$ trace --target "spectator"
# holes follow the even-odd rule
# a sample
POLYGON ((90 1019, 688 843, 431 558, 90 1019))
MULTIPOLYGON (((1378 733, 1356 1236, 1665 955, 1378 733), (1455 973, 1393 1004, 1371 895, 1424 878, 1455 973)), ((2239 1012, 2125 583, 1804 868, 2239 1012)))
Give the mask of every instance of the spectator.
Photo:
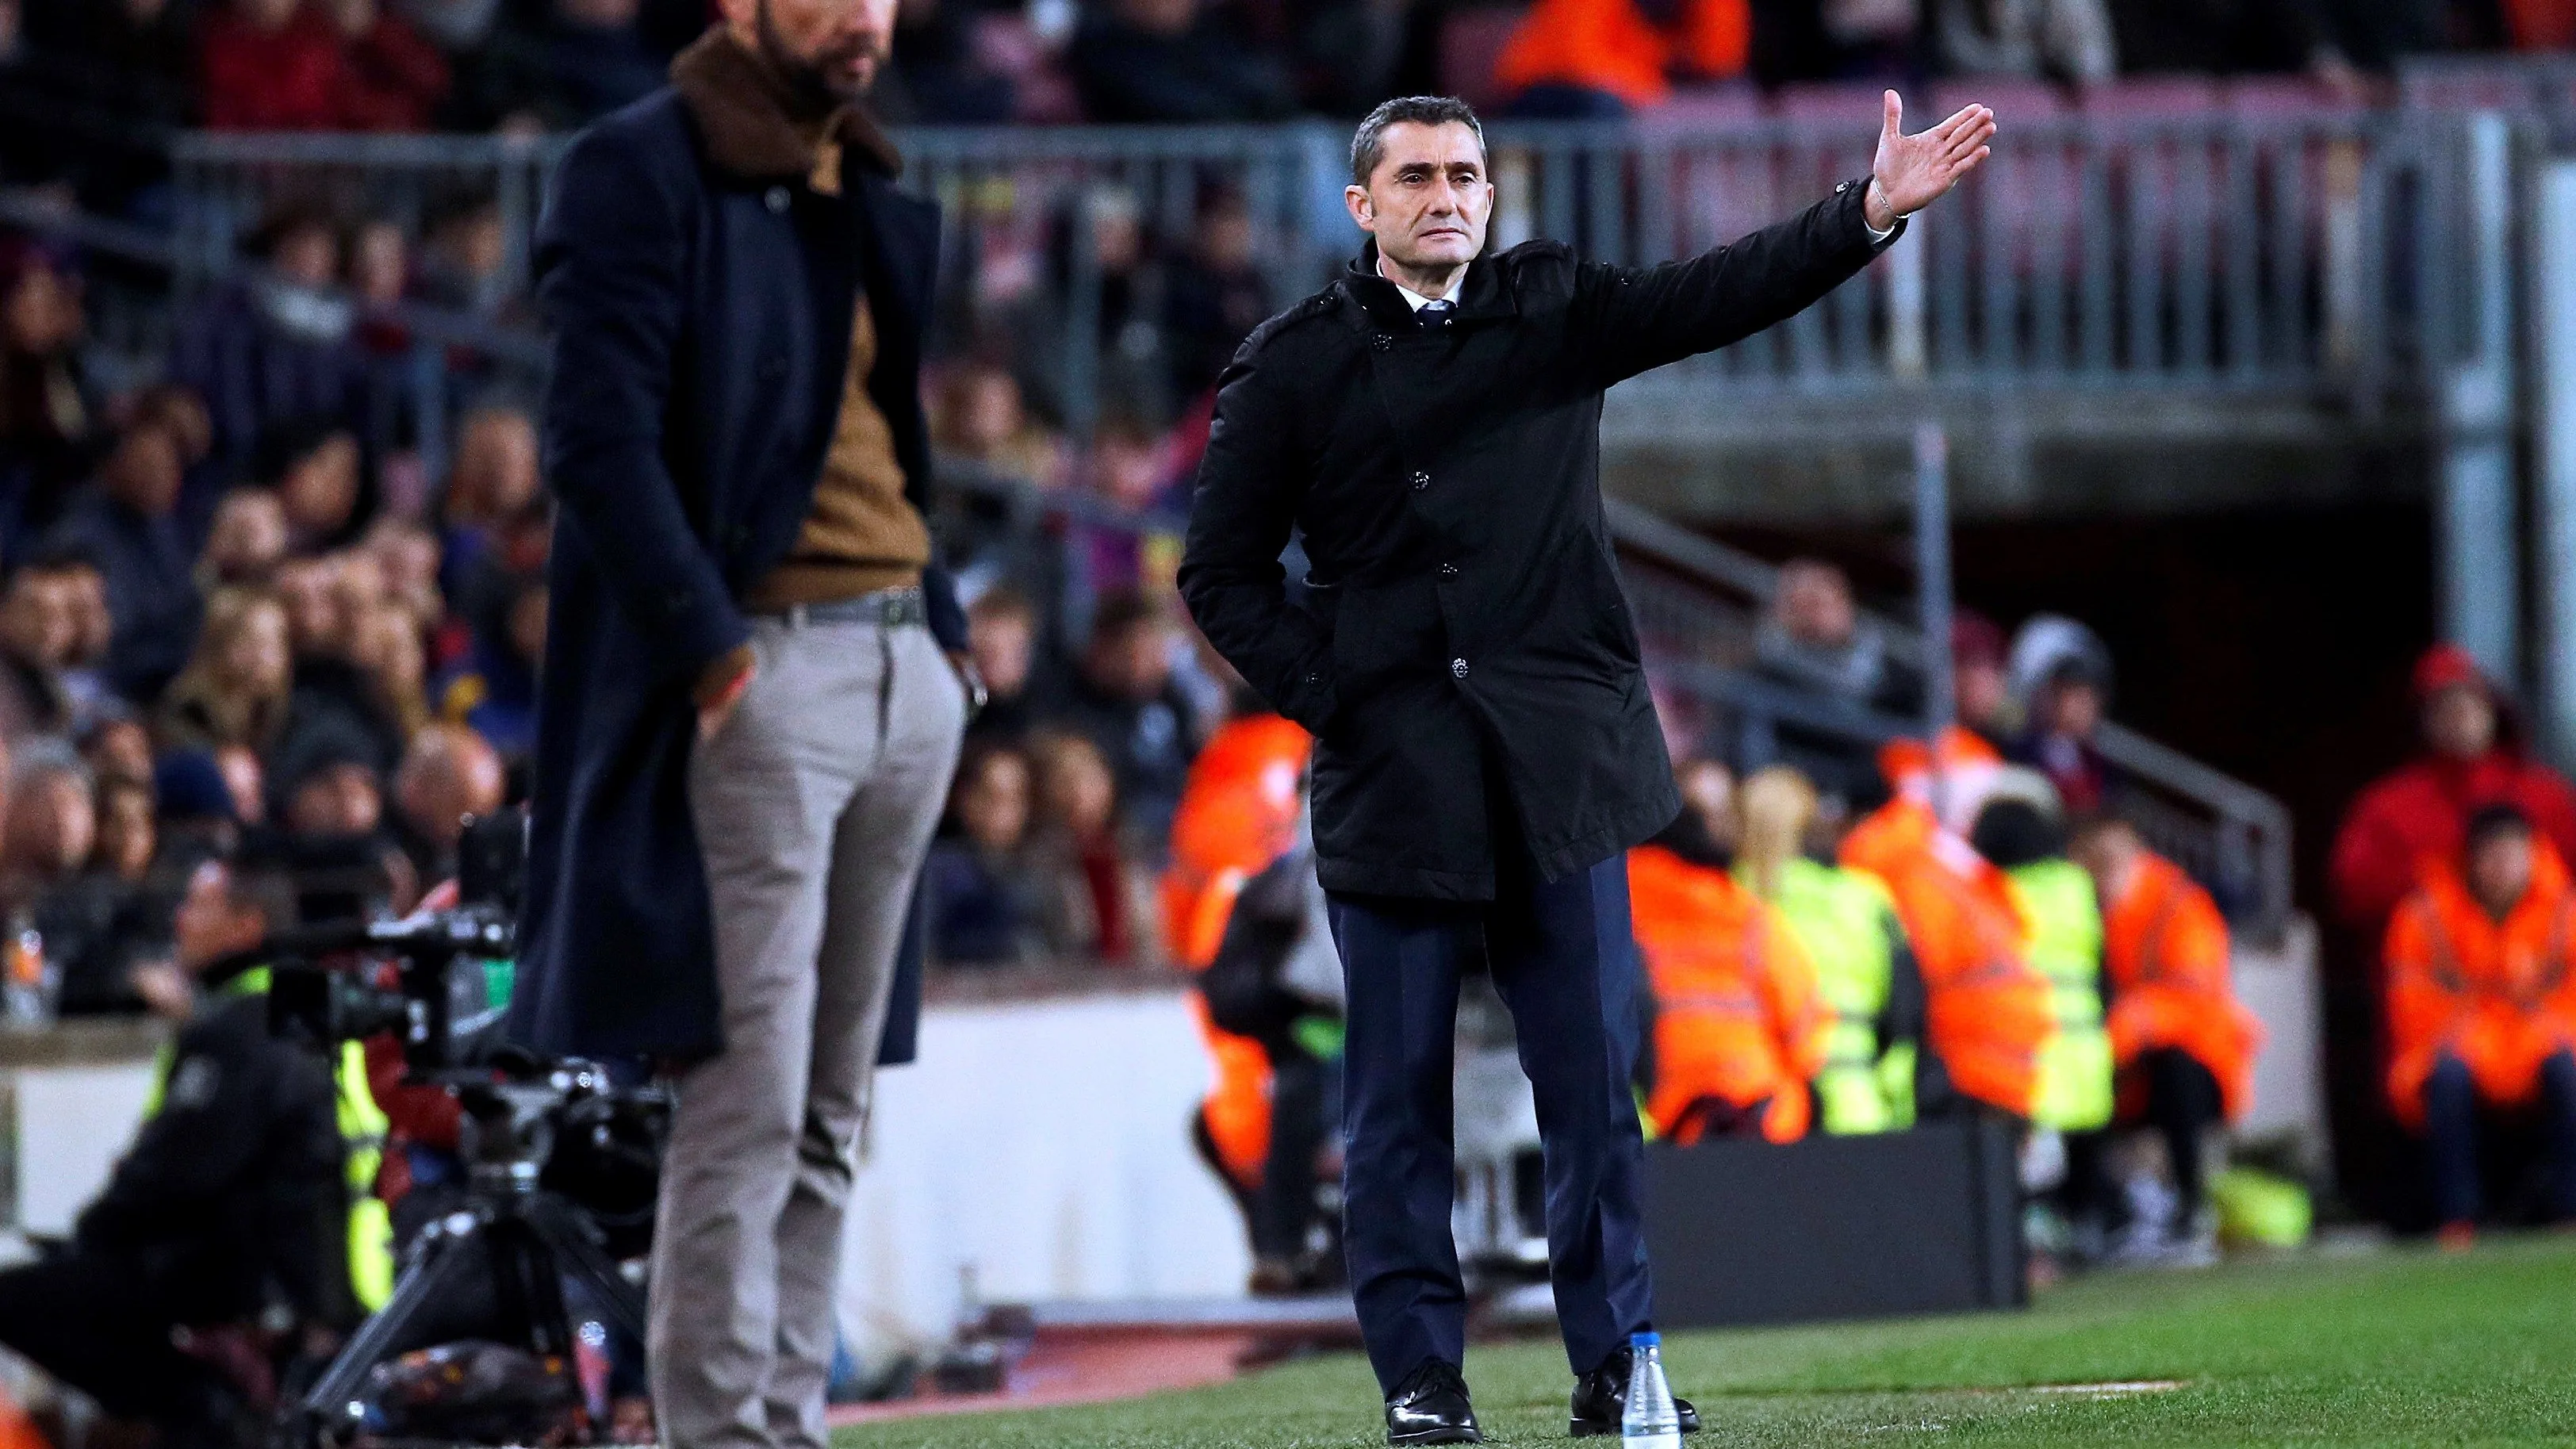
POLYGON ((105 662, 106 678, 127 698, 151 700, 185 662, 202 613, 190 553, 174 515, 183 481, 184 441, 166 423, 146 418, 129 425, 100 470, 94 487, 75 500, 51 534, 48 547, 75 550, 96 564, 103 581, 113 628, 105 662))
POLYGON ((880 80, 870 99, 871 107, 890 124, 1001 124, 1014 120, 1017 110, 1016 90, 1012 77, 990 65, 976 52, 969 7, 954 0, 902 0, 898 7, 890 73, 880 80))
POLYGON ((1174 630, 1163 604, 1140 589, 1105 594, 1095 611, 1089 644, 1060 716, 1066 724, 1090 739, 1114 772, 1123 826, 1136 838, 1160 841, 1168 834, 1197 745, 1188 705, 1174 682, 1171 664, 1174 630))
MULTIPOLYGON (((427 711, 418 694, 420 673, 417 644, 402 658, 402 644, 373 622, 384 613, 378 573, 364 556, 342 554, 297 563, 280 572, 280 589, 288 604, 295 661, 287 722, 275 747, 280 770, 297 769, 305 754, 319 747, 353 753, 380 776, 389 775, 401 758, 410 727, 426 719, 427 711)), ((393 611, 399 627, 409 627, 399 611, 393 611)))
POLYGON ((1014 747, 984 738, 969 746, 958 769, 949 807, 948 830, 931 848, 925 882, 933 958, 943 964, 981 966, 1024 964, 1037 960, 1044 951, 1044 901, 1022 858, 1033 810, 1030 761, 1014 747))
POLYGON ((95 720, 125 706, 106 676, 105 665, 114 634, 113 614, 108 604, 104 575, 95 562, 75 550, 44 550, 66 560, 66 578, 77 624, 77 645, 61 679, 72 698, 77 718, 95 720))
POLYGON ((1233 35, 1196 0, 1110 0, 1085 21, 1067 56, 1087 113, 1093 121, 1197 123, 1274 120, 1293 113, 1295 101, 1285 72, 1272 58, 1233 35))
POLYGON ((2426 651, 2414 669, 2413 684, 2424 748, 2415 760, 2368 786, 2354 801, 2334 842, 2330 870, 2335 909, 2345 923, 2365 933, 2383 933, 2391 910, 2413 889, 2427 861, 2458 860, 2469 815, 2484 804, 2514 804, 2563 859, 2576 858, 2576 795, 2564 777, 2527 754, 2505 701, 2466 649, 2444 643, 2426 651))
POLYGON ((1049 947, 1059 956, 1129 965, 1144 955, 1142 938, 1150 925, 1150 885, 1126 856, 1117 837, 1118 791, 1108 760, 1091 740, 1076 733, 1043 733, 1032 738, 1029 751, 1036 767, 1039 820, 1028 849, 1030 873, 1043 894, 1049 947))
POLYGON ((204 399, 213 419, 215 454, 229 464, 245 465, 276 426, 329 417, 350 423, 366 414, 365 360, 352 335, 356 313, 347 297, 336 290, 341 268, 340 238, 328 218, 318 212, 288 210, 262 230, 252 245, 268 272, 222 285, 179 324, 170 373, 204 399))
POLYGON ((156 859, 159 841, 156 826, 157 804, 151 783, 107 775, 96 779, 93 801, 97 833, 91 863, 96 873, 125 886, 141 885, 156 859))
POLYGON ((367 503, 362 454, 356 434, 335 418, 321 417, 294 421, 274 428, 264 443, 258 472, 264 481, 273 483, 286 526, 290 553, 322 553, 348 543, 363 523, 363 506, 367 503))
POLYGON ((460 726, 433 723, 414 735, 394 779, 395 837, 409 854, 422 882, 441 882, 456 876, 459 850, 466 821, 490 815, 504 804, 507 781, 501 758, 481 736, 460 726))
POLYGON ((486 618, 524 583, 542 575, 550 536, 549 514, 543 497, 535 425, 527 413, 515 406, 490 406, 469 413, 460 428, 457 452, 444 499, 440 587, 459 614, 468 619, 486 618))
POLYGON ((321 0, 222 0, 202 19, 199 43, 200 93, 205 123, 210 129, 252 131, 323 131, 350 128, 354 81, 344 38, 321 0))
POLYGON ((449 66, 439 52, 398 10, 388 10, 377 0, 325 0, 344 46, 346 79, 341 108, 343 129, 363 131, 413 132, 426 129, 450 85, 449 66))
POLYGON ((1916 52, 1919 17, 1917 0, 1750 0, 1751 20, 1750 71, 1764 88, 1790 83, 1843 80, 1905 81, 1917 68, 1916 52))
POLYGON ((410 244, 399 224, 381 218, 362 223, 351 242, 348 283, 360 314, 356 335, 367 354, 380 360, 398 357, 409 349, 411 338, 399 315, 410 291, 410 244))
POLYGON ((389 601, 381 601, 361 615, 352 633, 352 658, 367 682, 370 699, 380 720, 391 723, 395 737, 406 742, 430 721, 426 661, 421 632, 411 612, 389 601))
POLYGON ((12 571, 0 600, 0 739, 14 745, 33 735, 70 735, 75 725, 74 703, 61 675, 80 644, 77 585, 67 574, 86 564, 66 564, 40 557, 12 571))
POLYGON ((156 765, 150 731, 137 719, 123 716, 99 720, 90 727, 80 741, 81 758, 96 780, 149 784, 156 779, 156 765))
POLYGON ((2387 939, 2388 1099, 2401 1121, 2427 1135, 2437 1225, 2445 1249, 2469 1247, 2482 1214, 2480 1118, 2514 1110, 2540 1118, 2547 1215, 2555 1222, 2576 1218, 2576 984, 2565 970, 2566 937, 2576 898, 2565 863, 2521 809, 2501 802, 2475 810, 2463 828, 2463 849, 2452 861, 2427 861, 2423 882, 2395 913, 2387 939))
POLYGON ((1027 734, 1032 724, 1031 700, 1039 622, 1035 605, 1015 589, 1004 583, 984 591, 967 610, 970 655, 989 693, 986 707, 976 718, 969 733, 976 738, 1015 743, 1027 734))
POLYGON ((2117 70, 2112 25, 2103 0, 1937 0, 1933 14, 1933 35, 1941 67, 1952 74, 2009 76, 2083 84, 2109 79, 2117 70))
POLYGON ((53 498, 77 476, 81 449, 89 437, 93 412, 80 372, 79 349, 88 331, 81 287, 52 252, 32 242, 0 239, 0 494, 15 512, 29 492, 53 498))
POLYGON ((247 826, 263 826, 267 820, 266 772, 259 754, 246 745, 228 744, 216 748, 211 756, 225 795, 231 807, 230 817, 247 826))
POLYGON ((1697 831, 1720 850, 1731 851, 1736 847, 1739 816, 1734 773, 1724 764, 1710 758, 1685 758, 1674 767, 1676 785, 1686 811, 1695 817, 1697 831))
POLYGON ((1405 85, 1404 76, 1416 21, 1437 12, 1408 0, 1316 0, 1298 7, 1305 17, 1296 23, 1294 41, 1303 97, 1311 109, 1337 116, 1360 117, 1381 100, 1419 87, 1405 85))
POLYGON ((289 551, 289 533, 285 510, 275 489, 243 486, 227 492, 217 506, 196 573, 199 589, 208 592, 227 586, 258 585, 269 582, 289 551))
MULTIPOLYGON (((1816 699, 1820 705, 1860 720, 1872 711, 1897 710, 1909 704, 1907 683, 1890 657, 1887 642, 1876 624, 1860 615, 1847 575, 1830 563, 1802 557, 1781 567, 1769 610, 1755 637, 1757 671, 1816 699)), ((1818 787, 1831 811, 1867 809, 1882 791, 1873 754, 1848 733, 1805 729, 1784 721, 1775 727, 1782 761, 1802 770, 1818 787)))
POLYGON ((361 751, 334 742, 295 761, 295 771, 284 776, 281 817, 290 836, 306 841, 353 840, 373 836, 383 822, 383 802, 378 775, 361 751))
POLYGON ((129 421, 149 421, 165 427, 179 441, 183 475, 178 512, 183 536, 194 549, 206 536, 213 510, 233 478, 228 463, 213 456, 215 439, 213 417, 202 395, 182 384, 165 382, 144 388, 131 400, 129 421))
POLYGON ((256 770, 256 757, 244 746, 228 746, 214 753, 192 748, 172 750, 161 757, 150 777, 159 816, 155 824, 169 854, 175 858, 230 855, 240 843, 246 826, 256 823, 238 812, 219 758, 228 753, 249 759, 256 770))
POLYGON ((293 680, 287 609, 276 594, 263 589, 231 588, 219 592, 208 601, 205 626, 186 667, 170 686, 158 715, 158 730, 165 747, 210 749, 235 745, 262 752, 278 739, 287 720, 293 680))
POLYGON ((523 582, 475 633, 471 656, 465 666, 448 674, 436 690, 437 712, 442 718, 467 725, 480 733, 512 763, 528 760, 534 748, 538 680, 547 628, 548 592, 543 582, 523 582))
POLYGON ((16 755, 8 792, 5 829, 0 829, 6 852, 0 852, 0 892, 15 909, 28 909, 79 871, 89 858, 96 841, 96 823, 90 785, 77 756, 58 740, 16 755))
POLYGON ((1189 254, 1171 268, 1166 300, 1165 328, 1173 397, 1192 400, 1208 392, 1247 335, 1274 311, 1268 281, 1255 263, 1255 229, 1250 207, 1241 193, 1228 187, 1204 192, 1189 254))
POLYGON ((954 372, 941 392, 941 404, 934 422, 934 441, 945 457, 974 462, 997 475, 1047 488, 1062 482, 1063 452, 1061 441, 1028 416, 1018 380, 1007 368, 991 363, 971 363, 954 372))
POLYGON ((2105 715, 2109 681, 2091 658, 2070 655, 2052 667, 2031 702, 2029 727, 2007 753, 2009 758, 2040 771, 2054 787, 2068 815, 2084 816, 2104 810, 2116 781, 2114 773, 2092 740, 2105 715))
POLYGON ((1754 30, 1746 0, 1539 0, 1515 30, 1497 62, 1496 84, 1512 95, 1508 114, 1531 119, 1615 118, 1656 107, 1669 98, 1673 79, 1707 81, 1740 77, 1746 69, 1754 30))
POLYGON ((2002 753, 2018 731, 2006 662, 2006 641, 2003 632, 1993 621, 1977 613, 1963 610, 1954 615, 1950 643, 1953 673, 1956 722, 2002 753))

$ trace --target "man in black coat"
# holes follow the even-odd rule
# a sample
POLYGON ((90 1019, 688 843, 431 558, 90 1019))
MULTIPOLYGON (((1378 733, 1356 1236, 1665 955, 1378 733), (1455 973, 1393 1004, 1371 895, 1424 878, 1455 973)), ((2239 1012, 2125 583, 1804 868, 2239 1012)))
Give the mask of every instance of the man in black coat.
POLYGON ((1379 106, 1354 136, 1348 208, 1371 240, 1342 279, 1255 330, 1222 379, 1179 583, 1207 638, 1277 709, 1318 736, 1312 772, 1316 847, 1348 985, 1346 1233, 1355 1297, 1395 1443, 1481 1442, 1461 1375, 1464 1300, 1451 1235, 1451 1055, 1458 972, 1480 948, 1514 1013, 1545 1143, 1551 1274, 1572 1368, 1576 1433, 1617 1433, 1634 1335, 1650 1327, 1651 1297, 1639 1211, 1642 1143, 1630 1084, 1639 1021, 1623 851, 1666 825, 1680 809, 1613 560, 1597 479, 1602 391, 1625 377, 1735 341, 1794 314, 1859 270, 1986 153, 1993 114, 1975 106, 1908 138, 1891 91, 1873 173, 1796 217, 1704 256, 1640 270, 1583 262, 1552 241, 1481 256, 1492 203, 1480 125, 1461 101, 1412 97, 1379 106), (1294 528, 1303 532, 1311 604, 1289 603, 1279 557, 1294 528))
POLYGON ((545 470, 561 505, 549 569, 549 632, 540 694, 525 941, 512 1030, 549 1052, 658 1057, 680 1074, 654 1246, 649 1354, 662 1439, 676 1449, 823 1449, 839 1242, 875 1060, 904 1054, 906 908, 944 800, 969 706, 965 621, 925 525, 931 468, 917 378, 936 255, 937 210, 894 189, 899 157, 856 101, 886 61, 895 0, 723 0, 724 20, 672 62, 673 86, 602 119, 571 145, 558 168, 535 255, 539 294, 556 339, 543 427, 545 470))

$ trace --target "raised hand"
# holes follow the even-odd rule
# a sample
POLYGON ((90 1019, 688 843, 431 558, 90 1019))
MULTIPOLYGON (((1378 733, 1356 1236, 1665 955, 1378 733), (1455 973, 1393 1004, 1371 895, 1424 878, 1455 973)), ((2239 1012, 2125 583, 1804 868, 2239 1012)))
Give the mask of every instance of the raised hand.
POLYGON ((1936 201, 1990 154, 1989 142, 1997 130, 1993 111, 1973 103, 1925 132, 1910 136, 1901 134, 1902 101, 1892 88, 1884 94, 1884 122, 1873 165, 1874 194, 1866 199, 1870 223, 1882 229, 1936 201))

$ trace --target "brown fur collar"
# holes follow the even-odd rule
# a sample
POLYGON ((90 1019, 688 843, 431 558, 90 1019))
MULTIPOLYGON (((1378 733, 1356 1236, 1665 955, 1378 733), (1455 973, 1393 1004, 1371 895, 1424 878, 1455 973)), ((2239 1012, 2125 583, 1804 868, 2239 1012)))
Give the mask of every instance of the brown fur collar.
MULTIPOLYGON (((670 65, 671 81, 695 119, 711 160, 720 168, 744 179, 756 180, 806 176, 816 160, 808 127, 797 123, 790 87, 764 59, 745 47, 720 24, 682 51, 670 65)), ((829 120, 852 160, 891 179, 901 174, 902 160, 892 142, 859 105, 842 106, 829 120)))

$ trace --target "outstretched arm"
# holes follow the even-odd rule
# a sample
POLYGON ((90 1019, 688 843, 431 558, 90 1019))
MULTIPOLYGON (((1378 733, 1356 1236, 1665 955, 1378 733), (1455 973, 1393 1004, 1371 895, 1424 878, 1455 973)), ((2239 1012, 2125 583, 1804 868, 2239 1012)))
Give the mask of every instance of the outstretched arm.
POLYGON ((1901 100, 1890 90, 1872 174, 1865 182, 1843 184, 1832 197, 1785 221, 1693 258, 1640 269, 1587 264, 1579 268, 1573 305, 1574 341, 1588 353, 1586 373, 1603 387, 1688 356, 1721 348, 1795 315, 1855 274, 1894 240, 1904 218, 1945 194, 1988 156, 1995 125, 1992 111, 1972 105, 1922 134, 1901 134, 1901 100))

